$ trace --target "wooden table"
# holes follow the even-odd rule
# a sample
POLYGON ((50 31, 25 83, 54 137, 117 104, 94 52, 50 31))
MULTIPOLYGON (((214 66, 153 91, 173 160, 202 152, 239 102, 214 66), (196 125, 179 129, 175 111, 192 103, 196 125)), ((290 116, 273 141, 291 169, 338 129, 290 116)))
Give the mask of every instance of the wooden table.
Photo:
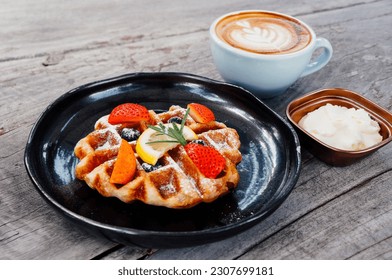
POLYGON ((295 188, 281 207, 265 220, 245 232, 219 242, 183 249, 148 249, 125 246, 90 235, 64 218, 50 207, 35 189, 26 172, 23 161, 24 151, 29 132, 42 111, 52 102, 64 93, 82 84, 133 72, 186 72, 218 80, 222 80, 213 64, 209 48, 208 29, 211 22, 221 14, 235 10, 252 9, 274 10, 299 17, 313 27, 317 34, 330 40, 334 48, 333 58, 323 70, 299 80, 282 96, 265 102, 283 117, 287 105, 291 100, 316 89, 332 87, 343 87, 360 93, 387 109, 392 109, 391 85, 392 81, 392 0, 334 0, 272 1, 232 0, 228 1, 188 0, 155 1, 149 0, 119 1, 53 1, 1 0, 0 13, 0 259, 392 259, 392 144, 387 145, 372 155, 348 167, 332 167, 321 162, 304 149, 302 170, 295 188))

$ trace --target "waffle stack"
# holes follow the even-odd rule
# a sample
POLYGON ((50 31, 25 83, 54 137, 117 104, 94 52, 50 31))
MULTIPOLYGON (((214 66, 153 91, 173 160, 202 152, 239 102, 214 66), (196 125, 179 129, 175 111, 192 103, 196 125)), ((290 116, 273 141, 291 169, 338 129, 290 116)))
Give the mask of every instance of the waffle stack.
MULTIPOLYGON (((240 151, 240 141, 237 131, 220 122, 214 121, 204 124, 198 123, 188 115, 185 124, 197 134, 199 140, 203 140, 205 145, 214 147, 225 159, 225 167, 218 177, 213 179, 205 177, 198 169, 187 154, 183 146, 179 145, 165 153, 163 157, 159 159, 159 167, 152 170, 146 170, 142 160, 135 152, 136 161, 136 173, 132 181, 124 185, 110 184, 110 178, 119 149, 121 141, 121 133, 124 128, 132 128, 142 132, 146 130, 149 125, 155 125, 159 123, 166 123, 173 118, 184 118, 187 110, 178 106, 171 106, 168 112, 159 113, 149 110, 150 120, 131 124, 121 124, 113 125, 108 122, 108 115, 101 118, 95 123, 94 131, 78 142, 74 150, 75 154, 80 160, 76 167, 75 172, 77 178, 86 182, 89 187, 96 190, 105 197, 116 197, 122 201, 128 203, 138 200, 150 205, 163 206, 170 208, 189 208, 202 202, 211 202, 237 186, 239 179, 239 175, 236 167, 242 158, 240 151)), ((135 151, 136 141, 129 142, 135 151)))

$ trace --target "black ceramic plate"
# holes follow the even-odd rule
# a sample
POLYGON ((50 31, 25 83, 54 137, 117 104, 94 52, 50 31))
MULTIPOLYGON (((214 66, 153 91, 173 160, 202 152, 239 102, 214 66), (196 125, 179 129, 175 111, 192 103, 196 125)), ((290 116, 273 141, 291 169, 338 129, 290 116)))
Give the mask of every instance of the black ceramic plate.
POLYGON ((65 94, 48 107, 34 126, 29 137, 25 153, 25 165, 31 178, 38 190, 52 206, 73 221, 94 233, 103 235, 112 240, 127 245, 133 244, 145 247, 174 247, 194 245, 223 239, 247 228, 262 220, 274 211, 286 198, 296 183, 300 167, 300 147, 296 134, 290 125, 250 93, 238 87, 197 76, 180 73, 135 73, 84 85, 65 94), (240 175, 240 183, 233 192, 209 204, 201 204, 188 210, 177 210, 146 205, 138 202, 126 204, 114 198, 105 198, 74 177, 74 168, 78 161, 72 152, 77 141, 93 130, 93 125, 98 118, 110 112, 113 107, 126 102, 140 103, 153 110, 166 110, 173 104, 184 106, 192 101, 205 104, 213 110, 218 120, 237 130, 240 136, 243 159, 238 168, 240 175))

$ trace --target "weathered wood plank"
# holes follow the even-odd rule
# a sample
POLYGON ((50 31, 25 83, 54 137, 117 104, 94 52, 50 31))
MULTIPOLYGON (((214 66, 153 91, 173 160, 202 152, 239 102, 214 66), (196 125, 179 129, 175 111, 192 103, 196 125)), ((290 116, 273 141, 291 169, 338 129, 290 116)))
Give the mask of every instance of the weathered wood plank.
POLYGON ((214 18, 226 12, 243 9, 262 8, 297 15, 314 27, 317 33, 331 40, 335 50, 333 59, 323 70, 299 81, 285 96, 266 102, 282 115, 288 102, 299 95, 321 87, 345 87, 362 93, 390 110, 392 106, 392 98, 389 93, 392 73, 391 36, 389 29, 380 27, 391 26, 391 1, 284 1, 263 1, 262 5, 250 1, 172 1, 168 3, 152 1, 74 1, 50 2, 18 0, 2 0, 0 12, 0 66, 2 70, 0 83, 0 259, 79 259, 102 258, 108 259, 169 258, 211 259, 248 258, 391 258, 391 222, 377 236, 372 232, 360 242, 354 238, 363 237, 362 230, 381 229, 381 222, 390 222, 390 204, 382 199, 384 208, 378 207, 377 200, 390 178, 392 147, 389 145, 370 157, 348 168, 332 168, 317 161, 305 151, 303 171, 297 186, 286 202, 266 221, 239 235, 224 241, 197 247, 174 250, 147 250, 130 247, 123 247, 90 235, 61 217, 36 192, 25 171, 23 164, 23 153, 28 134, 34 122, 47 105, 66 91, 85 83, 130 72, 147 71, 181 71, 221 79, 212 62, 208 44, 208 27, 214 18), (310 235, 314 242, 321 242, 322 235, 313 236, 311 229, 318 225, 320 232, 330 232, 334 227, 333 215, 337 213, 334 207, 350 215, 357 215, 356 220, 345 218, 335 222, 348 224, 335 234, 336 238, 348 233, 344 249, 335 247, 333 236, 323 243, 328 252, 306 252, 315 249, 315 243, 304 243, 310 235), (279 239, 290 244, 291 251, 276 252, 267 256, 260 251, 270 246, 277 248, 279 239), (352 196, 366 203, 366 211, 355 212, 352 196), (377 183, 381 184, 373 200, 365 200, 377 183), (309 217, 318 218, 322 221, 312 221, 309 217), (322 211, 326 211, 329 216, 323 217, 322 211), (302 236, 295 236, 296 232, 301 232, 302 236), (355 221, 362 221, 358 226, 355 221))
POLYGON ((241 257, 241 259, 347 259, 353 258, 358 259, 383 259, 391 256, 392 241, 392 231, 389 226, 392 222, 392 209, 390 180, 392 173, 392 168, 379 176, 370 179, 366 182, 359 184, 347 192, 337 197, 281 230, 276 234, 263 242, 241 257), (373 246, 377 246, 377 255, 366 254, 373 246))
POLYGON ((259 4, 250 0, 244 1, 232 0, 223 2, 215 1, 195 1, 191 0, 175 1, 168 3, 157 3, 153 0, 121 1, 103 1, 89 0, 85 1, 47 2, 20 0, 2 0, 2 7, 0 14, 0 39, 2 43, 0 47, 1 61, 41 56, 45 56, 49 53, 84 49, 87 44, 91 48, 97 48, 111 45, 113 39, 121 38, 125 41, 146 41, 183 33, 189 33, 193 30, 202 29, 206 30, 213 19, 227 12, 246 9, 263 9, 274 10, 295 15, 304 15, 316 12, 350 6, 373 1, 342 0, 336 1, 306 1, 282 2, 269 0, 259 4))

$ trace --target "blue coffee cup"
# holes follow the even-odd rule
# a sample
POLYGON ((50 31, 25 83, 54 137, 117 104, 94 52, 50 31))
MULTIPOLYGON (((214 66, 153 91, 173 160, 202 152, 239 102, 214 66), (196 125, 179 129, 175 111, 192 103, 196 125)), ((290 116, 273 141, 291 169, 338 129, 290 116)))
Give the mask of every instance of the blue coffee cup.
POLYGON ((248 11, 240 11, 227 14, 220 17, 213 22, 210 27, 210 45, 213 59, 217 69, 224 80, 230 83, 235 84, 247 89, 260 98, 271 98, 282 94, 294 83, 300 78, 313 73, 321 69, 330 61, 333 51, 331 44, 327 39, 321 37, 317 37, 312 28, 305 23, 296 18, 280 13, 261 10, 250 10, 248 11), (277 30, 278 35, 286 33, 284 26, 272 26, 281 19, 289 22, 289 24, 294 23, 304 29, 308 35, 308 41, 302 46, 290 49, 291 44, 283 40, 278 41, 289 46, 284 52, 279 50, 262 53, 247 49, 239 44, 227 41, 221 36, 225 27, 221 27, 222 23, 231 22, 241 19, 241 24, 236 24, 245 30, 244 36, 252 36, 252 44, 258 40, 265 42, 264 37, 268 36, 267 39, 272 40, 278 36, 270 30, 263 30, 262 25, 256 27, 246 21, 250 15, 258 21, 257 17, 263 18, 267 15, 267 21, 272 22, 271 26, 277 30), (318 49, 322 49, 321 53, 312 59, 313 54, 318 49), (264 33, 269 35, 259 35, 264 33))

